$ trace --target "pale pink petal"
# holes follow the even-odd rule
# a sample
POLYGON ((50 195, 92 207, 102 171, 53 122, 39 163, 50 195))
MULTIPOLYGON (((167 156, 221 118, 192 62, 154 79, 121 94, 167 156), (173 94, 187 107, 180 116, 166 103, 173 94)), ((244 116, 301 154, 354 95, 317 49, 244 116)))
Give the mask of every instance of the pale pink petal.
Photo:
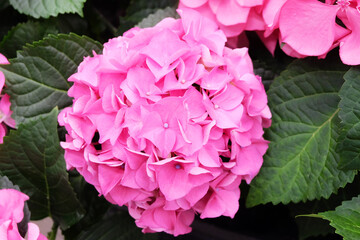
POLYGON ((296 0, 288 0, 282 8, 279 19, 279 27, 283 42, 287 44, 293 49, 300 54, 310 56, 317 56, 326 53, 331 47, 334 41, 335 35, 335 20, 338 9, 337 6, 325 4, 315 0, 304 0, 300 1, 296 0))
POLYGON ((360 18, 360 14, 357 10, 350 8, 347 9, 347 14, 349 22, 349 29, 352 30, 351 34, 350 34, 341 40, 340 41, 340 55, 341 59, 344 64, 353 65, 359 65, 360 63, 360 44, 359 46, 360 38, 360 24, 359 26, 360 18))

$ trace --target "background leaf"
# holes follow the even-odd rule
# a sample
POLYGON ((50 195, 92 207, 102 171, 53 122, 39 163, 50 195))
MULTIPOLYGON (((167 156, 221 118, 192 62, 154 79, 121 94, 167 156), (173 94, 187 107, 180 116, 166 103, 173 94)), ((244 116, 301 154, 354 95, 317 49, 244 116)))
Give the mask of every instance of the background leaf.
POLYGON ((17 123, 30 119, 49 112, 55 107, 63 108, 72 104, 71 98, 66 94, 70 84, 67 80, 69 76, 73 74, 84 57, 92 54, 92 51, 101 52, 101 45, 98 43, 86 37, 81 37, 74 34, 65 35, 60 33, 58 36, 51 35, 43 40, 36 42, 32 45, 28 45, 22 51, 18 52, 18 57, 10 60, 11 65, 3 65, 0 69, 5 74, 7 87, 6 92, 10 95, 11 105, 13 112, 12 116, 17 123))
POLYGON ((120 17, 120 27, 118 31, 118 35, 122 35, 121 34, 140 22, 141 22, 141 20, 156 12, 157 10, 166 8, 167 7, 176 7, 179 1, 175 0, 160 0, 156 1, 140 0, 131 0, 128 7, 126 11, 126 15, 122 17, 120 17))
POLYGON ((320 235, 328 237, 324 239, 333 239, 337 237, 335 234, 335 229, 328 224, 328 222, 321 218, 301 216, 302 215, 315 215, 319 212, 329 211, 333 210, 338 206, 345 200, 350 200, 354 197, 360 195, 360 177, 358 174, 352 183, 347 184, 344 188, 339 189, 338 194, 332 194, 329 199, 324 199, 309 201, 305 203, 291 204, 287 205, 289 209, 291 214, 295 220, 298 226, 298 231, 299 239, 302 240, 312 236, 318 236, 320 235))
POLYGON ((339 116, 342 119, 343 129, 339 138, 339 144, 337 149, 340 154, 341 162, 340 160, 339 167, 342 169, 350 170, 353 169, 360 169, 360 68, 351 68, 344 76, 345 82, 341 89, 339 93, 341 100, 339 106, 340 109, 339 116))
POLYGON ((111 213, 104 217, 101 221, 82 233, 76 240, 109 240, 107 239, 116 240, 153 240, 157 239, 157 234, 142 234, 141 229, 136 226, 133 219, 124 211, 117 211, 115 207, 115 212, 111 213))
POLYGON ((48 18, 51 16, 56 16, 63 13, 78 13, 81 17, 83 14, 82 10, 86 0, 49 0, 45 1, 41 0, 9 0, 10 4, 18 11, 24 14, 29 15, 35 18, 48 18))
POLYGON ((136 26, 142 28, 146 28, 155 26, 158 23, 165 18, 169 17, 176 18, 178 17, 178 15, 175 8, 169 7, 168 7, 164 9, 159 9, 155 12, 154 13, 149 15, 145 18, 140 21, 136 26))
POLYGON ((342 171, 337 169, 339 156, 335 151, 336 141, 339 129, 338 107, 339 99, 338 92, 343 82, 344 71, 316 69, 316 64, 308 60, 300 60, 289 66, 274 82, 268 92, 269 105, 273 115, 272 127, 266 131, 266 139, 271 141, 268 151, 264 158, 264 163, 259 174, 252 182, 247 201, 247 206, 253 206, 264 203, 272 202, 273 204, 295 202, 318 199, 322 197, 327 198, 339 188, 344 186, 354 178, 355 171, 342 171))
POLYGON ((57 133, 57 118, 58 112, 56 108, 52 112, 33 121, 18 125, 18 130, 12 130, 9 136, 4 138, 4 143, 0 145, 0 173, 7 176, 13 182, 19 186, 22 191, 30 197, 28 204, 32 214, 32 219, 37 220, 45 217, 50 216, 65 229, 77 222, 83 215, 83 211, 68 180, 68 175, 66 171, 63 155, 63 150, 60 146, 57 133))
POLYGON ((42 39, 49 34, 57 34, 58 30, 53 25, 37 22, 29 21, 25 23, 20 23, 10 30, 8 34, 4 37, 0 44, 0 52, 8 58, 12 58, 16 57, 16 51, 20 49, 27 43, 31 43, 42 39))
POLYGON ((337 229, 334 231, 344 237, 344 240, 356 240, 360 239, 360 196, 358 196, 349 201, 344 201, 341 206, 337 207, 335 211, 331 211, 319 213, 319 215, 326 219, 330 221, 330 225, 337 229))

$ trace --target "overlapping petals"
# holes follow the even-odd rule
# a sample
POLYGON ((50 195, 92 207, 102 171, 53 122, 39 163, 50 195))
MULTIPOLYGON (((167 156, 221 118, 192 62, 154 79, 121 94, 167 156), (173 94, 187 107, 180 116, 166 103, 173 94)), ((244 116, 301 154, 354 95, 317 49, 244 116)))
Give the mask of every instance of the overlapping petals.
MULTIPOLYGON (((103 54, 85 58, 77 72, 68 79, 74 83, 68 94, 74 98, 72 107, 64 109, 59 115, 59 123, 67 129, 66 141, 61 143, 65 151, 65 158, 68 169, 75 168, 113 204, 126 205, 137 224, 145 232, 163 231, 175 235, 188 233, 195 214, 199 213, 202 218, 224 216, 234 217, 237 211, 240 194, 239 185, 242 180, 251 181, 259 171, 268 142, 263 139, 263 126, 268 127, 271 116, 267 103, 266 94, 260 79, 253 74, 252 64, 245 48, 232 50, 225 47, 226 37, 213 21, 192 10, 180 10, 181 19, 165 19, 153 28, 141 29, 135 28, 105 44, 103 54)), ((213 9, 229 8, 219 1, 210 1, 213 9)), ((263 1, 247 5, 240 1, 249 10, 263 1)), ((193 5, 200 6, 208 1, 188 2, 193 5)), ((221 15, 222 22, 233 21, 221 15)))
MULTIPOLYGON (((18 229, 18 225, 22 220, 24 216, 23 210, 24 208, 24 204, 29 198, 28 196, 16 190, 12 189, 1 189, 0 192, 0 238, 4 240, 25 240, 20 234, 18 229)), ((46 240, 47 238, 40 233, 38 226, 32 223, 28 224, 27 240, 46 240)))
POLYGON ((200 12, 204 15, 215 20, 220 27, 230 39, 229 45, 234 46, 239 42, 242 42, 230 37, 235 37, 244 38, 243 31, 256 31, 270 52, 274 53, 278 40, 284 52, 293 57, 302 58, 308 56, 317 56, 323 59, 329 51, 340 45, 340 56, 343 63, 350 65, 360 65, 360 59, 357 57, 360 52, 360 46, 358 43, 360 40, 360 2, 357 0, 329 0, 325 1, 313 0, 278 0, 248 1, 248 2, 236 0, 197 0, 193 1, 185 0, 180 0, 179 9, 185 9, 190 8, 200 12))

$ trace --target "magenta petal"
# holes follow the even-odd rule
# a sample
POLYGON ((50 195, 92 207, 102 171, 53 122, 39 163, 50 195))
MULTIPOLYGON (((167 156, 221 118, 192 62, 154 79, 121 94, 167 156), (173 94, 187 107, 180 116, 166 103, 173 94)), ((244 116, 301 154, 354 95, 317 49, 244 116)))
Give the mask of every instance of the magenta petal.
POLYGON ((250 9, 251 8, 246 7, 242 7, 233 0, 209 0, 209 4, 211 8, 215 13, 218 21, 222 24, 226 26, 233 25, 241 23, 246 23, 250 9))
POLYGON ((209 0, 181 0, 180 2, 186 6, 190 8, 197 8, 201 6, 207 2, 209 0))
POLYGON ((9 219, 16 222, 17 223, 21 222, 24 216, 23 210, 24 206, 24 202, 28 200, 30 198, 25 194, 20 192, 14 189, 1 189, 0 192, 0 203, 0 220, 3 219, 9 219))
POLYGON ((222 201, 216 194, 213 194, 208 201, 205 208, 202 213, 201 212, 200 218, 213 218, 221 216, 225 211, 226 209, 226 205, 227 203, 222 201))
POLYGON ((10 64, 6 57, 2 54, 0 52, 0 64, 10 64))
POLYGON ((331 47, 334 41, 335 35, 335 20, 338 9, 338 7, 334 5, 328 5, 316 0, 304 0, 300 1, 296 0, 288 0, 282 8, 279 20, 279 27, 283 42, 290 45, 292 49, 293 49, 300 54, 310 56, 317 56, 326 53, 331 47))
POLYGON ((347 36, 340 41, 340 56, 343 63, 350 65, 359 65, 360 63, 360 44, 359 46, 360 40, 360 13, 354 9, 350 8, 347 9, 348 23, 349 27, 352 32, 347 36))
POLYGON ((102 194, 105 195, 107 194, 119 183, 123 176, 123 172, 119 167, 115 168, 104 165, 100 165, 98 166, 99 176, 99 183, 101 187, 102 191, 102 194))

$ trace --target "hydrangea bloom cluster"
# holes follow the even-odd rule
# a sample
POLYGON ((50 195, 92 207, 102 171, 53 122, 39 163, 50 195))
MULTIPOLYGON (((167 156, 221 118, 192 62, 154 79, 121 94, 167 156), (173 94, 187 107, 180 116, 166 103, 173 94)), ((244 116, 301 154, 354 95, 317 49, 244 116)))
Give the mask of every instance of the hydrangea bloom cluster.
POLYGON ((360 24, 360 0, 328 0, 324 1, 314 0, 263 0, 253 1, 231 0, 224 1, 218 0, 180 0, 179 8, 193 8, 205 15, 215 19, 220 27, 228 37, 238 36, 243 30, 256 31, 264 42, 268 49, 273 53, 275 49, 278 39, 284 52, 291 56, 299 58, 309 56, 314 56, 325 57, 327 53, 335 47, 340 46, 340 56, 344 64, 352 65, 356 65, 360 64, 360 58, 358 57, 360 53, 360 24), (339 21, 343 24, 339 25, 339 21))
MULTIPOLYGON (((0 143, 3 143, 3 139, 7 132, 7 128, 6 125, 11 126, 9 127, 15 128, 15 122, 11 117, 12 111, 10 110, 10 106, 11 104, 9 99, 9 95, 5 94, 3 94, 2 96, 1 94, 0 107, 0 143)), ((4 74, 0 71, 0 94, 5 84, 5 78, 4 74)), ((0 64, 9 64, 8 59, 7 61, 6 57, 1 54, 0 55, 0 64)))
MULTIPOLYGON (((18 229, 18 225, 22 220, 24 216, 23 210, 24 208, 24 202, 30 198, 28 196, 14 189, 1 189, 0 192, 0 238, 3 240, 25 240, 20 234, 18 229)), ((33 223, 28 223, 27 240, 46 240, 47 238, 41 234, 37 225, 33 223)))
POLYGON ((214 22, 191 10, 179 11, 182 19, 166 18, 154 27, 142 29, 136 28, 130 30, 121 37, 112 39, 104 45, 103 54, 85 58, 76 72, 68 80, 74 83, 67 93, 74 98, 72 107, 64 109, 59 115, 59 123, 67 129, 66 142, 62 142, 68 169, 75 168, 107 199, 114 204, 126 205, 137 224, 145 232, 163 231, 175 235, 188 233, 195 213, 199 213, 201 218, 211 218, 223 215, 233 217, 237 211, 240 194, 239 185, 242 180, 251 181, 260 169, 268 143, 263 137, 263 128, 270 125, 271 114, 267 105, 267 97, 260 78, 253 74, 252 63, 246 48, 232 50, 225 47, 226 37, 214 22))

